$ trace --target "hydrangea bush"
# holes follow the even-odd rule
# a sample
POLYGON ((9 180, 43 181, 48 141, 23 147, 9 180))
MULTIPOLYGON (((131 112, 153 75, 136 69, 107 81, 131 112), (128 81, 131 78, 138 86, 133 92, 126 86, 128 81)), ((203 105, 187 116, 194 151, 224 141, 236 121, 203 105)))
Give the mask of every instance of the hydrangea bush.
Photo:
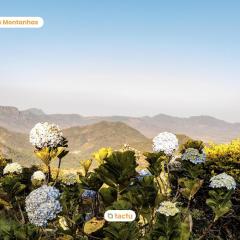
POLYGON ((56 124, 39 123, 31 130, 30 141, 33 145, 35 154, 45 165, 44 169, 37 165, 27 168, 17 163, 1 158, 0 175, 0 239, 28 239, 67 239, 92 240, 100 239, 109 240, 160 240, 215 239, 238 239, 240 203, 239 190, 239 181, 219 167, 215 171, 209 166, 208 151, 202 142, 190 140, 178 147, 178 139, 174 134, 165 132, 160 134, 153 139, 153 151, 143 154, 126 144, 119 151, 108 148, 102 148, 93 154, 92 158, 80 162, 78 170, 61 170, 61 163, 68 152, 67 139, 65 139, 60 128, 56 124), (136 219, 131 222, 108 222, 103 218, 106 210, 133 210, 136 214, 136 219), (55 170, 51 168, 51 162, 58 158, 58 166, 55 170), (98 162, 96 169, 91 166, 94 162, 98 162), (144 166, 138 166, 140 162, 144 162, 144 166))

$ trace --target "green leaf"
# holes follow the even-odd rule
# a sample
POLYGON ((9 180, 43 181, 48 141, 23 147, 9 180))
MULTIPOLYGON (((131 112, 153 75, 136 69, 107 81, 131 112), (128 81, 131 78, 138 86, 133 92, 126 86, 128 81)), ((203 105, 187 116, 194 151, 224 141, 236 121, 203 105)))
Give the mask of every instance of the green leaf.
POLYGON ((181 188, 180 191, 184 197, 188 199, 189 200, 191 200, 199 190, 203 184, 203 180, 199 179, 194 179, 180 178, 179 180, 178 178, 178 183, 181 188))
POLYGON ((217 190, 213 190, 209 191, 209 196, 211 197, 206 200, 206 204, 212 209, 215 215, 214 220, 215 221, 216 221, 221 217, 230 211, 232 207, 232 203, 230 199, 231 199, 232 191, 229 191, 225 192, 219 189, 215 189, 217 190))
POLYGON ((169 162, 169 157, 164 154, 163 152, 158 152, 160 153, 144 153, 145 157, 146 155, 146 160, 149 164, 148 168, 151 173, 155 176, 159 176, 162 170, 162 162, 169 162))
POLYGON ((104 240, 138 240, 139 238, 139 230, 136 222, 134 221, 135 222, 121 223, 122 222, 115 223, 111 223, 105 228, 104 229, 104 240))
POLYGON ((181 229, 180 240, 186 240, 190 239, 192 224, 192 219, 191 215, 189 215, 184 219, 183 220, 181 224, 181 229))
POLYGON ((130 184, 131 178, 135 177, 137 174, 135 168, 136 170, 137 165, 136 160, 135 153, 131 151, 127 151, 123 152, 113 152, 109 157, 105 158, 105 162, 98 167, 95 171, 103 182, 112 187, 115 188, 120 187, 118 188, 122 189, 126 187, 130 184))
POLYGON ((101 187, 99 191, 99 193, 105 205, 107 206, 111 204, 115 201, 117 200, 117 193, 116 189, 109 186, 110 187, 106 187, 106 184, 105 187, 101 187))
POLYGON ((162 239, 169 240, 179 240, 181 235, 182 230, 181 227, 182 227, 181 222, 180 216, 181 215, 177 214, 174 216, 166 216, 162 214, 158 213, 157 214, 157 218, 152 231, 149 235, 149 239, 154 240, 162 239))

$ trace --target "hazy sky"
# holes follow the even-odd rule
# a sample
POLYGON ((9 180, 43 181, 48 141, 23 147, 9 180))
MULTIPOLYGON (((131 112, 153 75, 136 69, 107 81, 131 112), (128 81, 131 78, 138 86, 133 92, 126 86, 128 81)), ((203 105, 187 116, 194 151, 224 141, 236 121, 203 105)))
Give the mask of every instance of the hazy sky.
POLYGON ((133 116, 152 115, 163 113, 178 116, 203 115, 209 115, 230 121, 240 121, 240 111, 239 107, 240 97, 240 1, 222 0, 203 0, 199 1, 175 0, 166 1, 156 0, 120 0, 116 1, 110 0, 56 0, 16 1, 1 1, 0 16, 37 16, 45 18, 45 26, 41 29, 0 29, 0 105, 12 105, 23 109, 33 107, 41 108, 48 113, 77 113, 85 115, 129 115, 133 116))

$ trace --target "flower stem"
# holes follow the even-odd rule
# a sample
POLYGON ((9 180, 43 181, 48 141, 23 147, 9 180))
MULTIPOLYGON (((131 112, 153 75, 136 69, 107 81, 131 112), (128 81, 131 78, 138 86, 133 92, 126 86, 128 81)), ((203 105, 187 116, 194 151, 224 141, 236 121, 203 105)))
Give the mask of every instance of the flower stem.
POLYGON ((21 223, 24 224, 25 224, 25 220, 21 207, 19 202, 17 198, 15 196, 15 199, 17 203, 19 211, 21 215, 21 223))
POLYGON ((57 158, 59 159, 58 163, 58 167, 56 176, 55 181, 53 186, 56 184, 58 179, 61 165, 61 162, 62 158, 57 158))
POLYGON ((51 168, 49 164, 48 167, 48 177, 47 184, 50 182, 51 178, 51 168))

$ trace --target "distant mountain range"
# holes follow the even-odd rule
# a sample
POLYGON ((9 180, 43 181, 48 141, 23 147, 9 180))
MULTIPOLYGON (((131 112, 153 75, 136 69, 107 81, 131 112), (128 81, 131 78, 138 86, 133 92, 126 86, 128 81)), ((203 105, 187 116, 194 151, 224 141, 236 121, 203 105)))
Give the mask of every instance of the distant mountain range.
POLYGON ((135 117, 119 116, 97 117, 87 117, 76 114, 45 114, 42 110, 36 109, 30 109, 23 111, 19 111, 17 108, 13 107, 0 106, 0 126, 12 131, 26 133, 38 122, 42 122, 47 121, 56 123, 63 128, 67 128, 81 126, 85 126, 104 121, 111 122, 122 122, 135 129, 148 138, 151 138, 160 132, 165 131, 169 131, 178 134, 183 134, 195 139, 200 139, 206 142, 213 141, 218 143, 231 141, 233 139, 240 137, 240 123, 231 123, 208 116, 199 116, 184 118, 174 117, 162 114, 151 117, 135 117))

